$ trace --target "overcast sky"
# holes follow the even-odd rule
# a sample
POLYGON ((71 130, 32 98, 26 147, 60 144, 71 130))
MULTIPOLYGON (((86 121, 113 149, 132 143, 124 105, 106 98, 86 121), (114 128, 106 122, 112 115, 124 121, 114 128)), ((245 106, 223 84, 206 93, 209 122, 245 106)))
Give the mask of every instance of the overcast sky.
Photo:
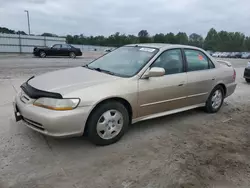
POLYGON ((250 35, 250 0, 0 0, 0 27, 4 26, 16 30, 23 30, 28 34, 26 13, 23 11, 26 9, 30 11, 31 32, 35 34, 41 34, 45 32, 49 32, 60 35, 71 34, 98 35, 109 35, 118 32, 128 34, 136 34, 142 29, 146 29, 151 35, 162 32, 163 33, 172 32, 176 33, 180 31, 186 32, 190 35, 193 31, 204 36, 212 26, 217 30, 238 31, 245 33, 246 35, 250 35))

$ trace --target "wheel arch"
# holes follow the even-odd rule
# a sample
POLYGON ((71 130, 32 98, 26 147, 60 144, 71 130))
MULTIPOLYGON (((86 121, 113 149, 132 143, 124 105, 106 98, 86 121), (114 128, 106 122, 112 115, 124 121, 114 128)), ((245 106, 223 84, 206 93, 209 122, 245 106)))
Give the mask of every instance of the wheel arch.
POLYGON ((115 101, 121 103, 127 110, 129 115, 129 119, 130 123, 131 123, 133 115, 133 112, 131 104, 125 99, 121 97, 110 97, 112 98, 107 98, 103 100, 98 102, 91 110, 86 121, 86 122, 85 126, 86 125, 84 129, 84 133, 87 133, 88 127, 88 122, 90 117, 95 110, 96 109, 101 105, 110 101, 115 101))
POLYGON ((47 56, 47 52, 43 49, 38 49, 39 56, 41 52, 44 52, 47 56))
POLYGON ((218 83, 213 89, 218 86, 221 86, 223 89, 224 94, 223 92, 224 96, 224 98, 227 94, 227 89, 224 83, 218 83))
POLYGON ((38 49, 39 54, 41 52, 45 52, 46 53, 44 49, 38 49))

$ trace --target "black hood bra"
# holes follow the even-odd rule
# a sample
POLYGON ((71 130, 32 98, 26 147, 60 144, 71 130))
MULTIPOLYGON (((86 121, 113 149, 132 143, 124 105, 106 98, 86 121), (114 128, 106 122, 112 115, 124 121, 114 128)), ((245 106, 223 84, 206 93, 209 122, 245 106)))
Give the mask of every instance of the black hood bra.
POLYGON ((33 76, 24 83, 20 86, 21 88, 30 98, 34 99, 43 98, 41 97, 52 98, 61 99, 63 98, 61 94, 52 92, 44 91, 37 89, 28 84, 29 81, 35 77, 33 76))

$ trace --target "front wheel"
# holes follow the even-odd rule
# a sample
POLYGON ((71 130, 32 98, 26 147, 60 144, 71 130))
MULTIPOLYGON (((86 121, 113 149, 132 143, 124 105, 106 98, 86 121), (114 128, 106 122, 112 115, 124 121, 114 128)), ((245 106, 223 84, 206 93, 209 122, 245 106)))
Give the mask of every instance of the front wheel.
POLYGON ((89 120, 88 119, 87 129, 89 140, 94 144, 103 146, 112 144, 118 141, 123 136, 127 129, 129 124, 129 117, 127 109, 121 103, 114 101, 109 101, 101 105, 91 113, 89 120))
POLYGON ((205 110, 209 113, 215 113, 219 111, 224 101, 224 91, 222 87, 220 86, 216 86, 211 93, 206 103, 206 105, 205 110))
POLYGON ((46 53, 44 51, 40 51, 39 55, 41 58, 45 58, 46 57, 46 53))
POLYGON ((247 83, 250 83, 250 79, 246 79, 248 78, 245 79, 247 83))

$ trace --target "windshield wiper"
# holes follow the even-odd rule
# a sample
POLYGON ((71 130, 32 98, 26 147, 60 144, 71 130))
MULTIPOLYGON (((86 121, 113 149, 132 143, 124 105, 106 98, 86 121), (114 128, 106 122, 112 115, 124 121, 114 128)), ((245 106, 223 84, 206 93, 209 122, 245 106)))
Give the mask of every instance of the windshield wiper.
POLYGON ((88 64, 81 66, 89 69, 90 69, 88 65, 88 64))
POLYGON ((99 68, 90 68, 97 71, 106 73, 111 75, 115 75, 116 74, 110 71, 99 68))
POLYGON ((89 65, 85 65, 82 67, 85 67, 89 69, 98 71, 99 72, 103 72, 111 75, 115 75, 116 74, 110 71, 99 68, 94 68, 87 66, 89 65))

